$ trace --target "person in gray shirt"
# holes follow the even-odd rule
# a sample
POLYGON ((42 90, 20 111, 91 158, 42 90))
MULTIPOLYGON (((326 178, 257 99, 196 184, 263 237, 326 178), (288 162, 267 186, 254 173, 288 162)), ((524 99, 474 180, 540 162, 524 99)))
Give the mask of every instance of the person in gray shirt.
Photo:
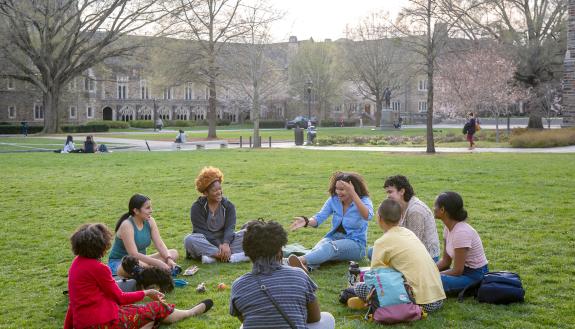
POLYGON ((185 237, 184 242, 187 258, 201 259, 204 264, 213 263, 217 261, 234 263, 248 260, 243 251, 242 244, 244 229, 234 233, 236 221, 236 213, 234 204, 224 197, 221 184, 223 183, 223 174, 218 168, 210 167, 204 167, 196 178, 195 182, 197 191, 203 194, 192 205, 190 214, 193 232, 185 237))

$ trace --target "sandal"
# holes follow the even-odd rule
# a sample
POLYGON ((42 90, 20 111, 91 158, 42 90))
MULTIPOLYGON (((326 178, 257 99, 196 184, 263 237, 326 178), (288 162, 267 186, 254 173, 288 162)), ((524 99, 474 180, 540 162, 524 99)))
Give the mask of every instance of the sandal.
POLYGON ((197 273, 199 269, 196 265, 192 266, 191 266, 184 271, 182 275, 187 276, 191 276, 197 273))

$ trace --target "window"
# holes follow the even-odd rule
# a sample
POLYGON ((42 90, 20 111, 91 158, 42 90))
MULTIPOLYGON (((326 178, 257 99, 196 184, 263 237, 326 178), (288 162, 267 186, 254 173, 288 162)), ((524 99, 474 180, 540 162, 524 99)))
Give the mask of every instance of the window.
POLYGON ((418 106, 418 111, 424 113, 422 112, 427 112, 427 102, 425 101, 419 101, 418 106))
POLYGON ((399 112, 401 109, 401 105, 399 101, 395 101, 391 103, 393 111, 395 111, 399 112))
POLYGON ((43 105, 41 104, 34 104, 34 119, 36 120, 40 120, 44 119, 44 114, 43 105))
POLYGON ((7 80, 7 88, 8 90, 12 90, 15 89, 14 78, 12 77, 8 77, 7 80))
POLYGON ((188 82, 185 88, 185 99, 188 100, 192 100, 193 98, 193 90, 192 88, 193 86, 191 82, 188 82))
POLYGON ((127 86, 129 79, 129 77, 125 76, 118 76, 117 79, 117 95, 118 99, 127 99, 128 95, 127 94, 127 86))
POLYGON ((75 119, 77 116, 77 108, 74 106, 70 106, 69 111, 69 118, 71 119, 75 119))
POLYGON ((167 100, 173 99, 173 87, 168 87, 164 89, 164 91, 163 98, 167 100))
POLYGON ((73 78, 69 83, 68 87, 69 91, 75 91, 77 88, 77 79, 75 78, 73 78))
POLYGON ((95 92, 95 80, 91 77, 86 77, 85 80, 85 87, 84 85, 85 91, 91 92, 95 92))
POLYGON ((149 99, 149 89, 147 85, 147 81, 145 80, 140 80, 140 87, 141 99, 149 99))
POLYGON ((206 87, 205 95, 205 99, 208 100, 209 98, 210 92, 209 87, 206 87))
POLYGON ((8 107, 8 116, 11 120, 12 119, 16 117, 16 107, 13 105, 8 107))
POLYGON ((421 91, 427 91, 428 89, 427 84, 427 80, 419 80, 418 86, 418 90, 421 91))
POLYGON ((89 106, 88 105, 86 112, 87 119, 88 118, 93 118, 94 116, 93 107, 89 106))

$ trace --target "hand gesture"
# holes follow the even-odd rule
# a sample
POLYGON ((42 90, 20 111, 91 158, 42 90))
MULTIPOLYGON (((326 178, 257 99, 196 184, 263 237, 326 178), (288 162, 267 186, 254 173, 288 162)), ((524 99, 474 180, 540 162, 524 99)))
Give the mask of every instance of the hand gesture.
POLYGON ((155 301, 158 301, 162 303, 165 303, 164 296, 164 294, 154 289, 149 289, 144 291, 146 296, 155 301))
POLYGON ((224 243, 219 246, 219 252, 220 260, 225 262, 229 261, 229 259, 231 255, 231 250, 228 243, 224 243))
POLYGON ((348 182, 341 180, 336 183, 342 184, 341 185, 348 195, 352 195, 356 192, 352 183, 350 182, 348 182))
POLYGON ((304 218, 299 216, 293 218, 294 220, 292 224, 290 226, 290 230, 292 230, 293 231, 305 226, 306 222, 304 218))

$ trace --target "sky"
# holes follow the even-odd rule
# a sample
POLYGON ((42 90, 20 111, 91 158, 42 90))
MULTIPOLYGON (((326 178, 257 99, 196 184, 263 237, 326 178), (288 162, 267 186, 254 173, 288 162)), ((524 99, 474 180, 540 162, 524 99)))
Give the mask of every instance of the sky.
POLYGON ((285 16, 282 21, 276 22, 272 28, 272 33, 274 41, 279 42, 288 40, 289 36, 294 35, 300 40, 308 39, 312 36, 315 41, 322 41, 327 38, 335 40, 345 36, 344 31, 347 24, 353 25, 361 19, 370 13, 383 10, 388 12, 394 17, 407 2, 407 0, 357 0, 353 1, 347 0, 268 0, 274 7, 284 12, 285 16))

